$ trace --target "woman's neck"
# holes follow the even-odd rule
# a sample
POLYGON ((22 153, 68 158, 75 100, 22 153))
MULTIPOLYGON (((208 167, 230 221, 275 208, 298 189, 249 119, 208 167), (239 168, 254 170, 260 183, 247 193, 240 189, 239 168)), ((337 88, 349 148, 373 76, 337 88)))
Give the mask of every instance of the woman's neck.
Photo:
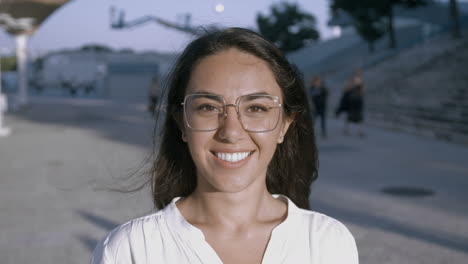
POLYGON ((255 223, 272 221, 272 220, 285 217, 287 209, 287 205, 283 202, 272 197, 265 187, 263 191, 250 191, 246 190, 238 193, 212 192, 205 192, 198 190, 186 198, 177 203, 179 209, 186 220, 196 226, 214 225, 219 226, 223 226, 229 228, 238 228, 241 226, 248 226, 255 223))

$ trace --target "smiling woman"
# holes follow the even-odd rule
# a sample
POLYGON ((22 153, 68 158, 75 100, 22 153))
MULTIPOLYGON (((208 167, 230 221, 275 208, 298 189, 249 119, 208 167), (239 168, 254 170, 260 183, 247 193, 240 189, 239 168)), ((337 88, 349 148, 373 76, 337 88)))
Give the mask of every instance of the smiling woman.
POLYGON ((309 111, 302 80, 295 69, 275 46, 254 32, 239 27, 209 33, 192 42, 177 61, 169 81, 168 104, 160 149, 154 150, 157 154, 151 175, 154 202, 159 212, 133 220, 113 230, 96 248, 91 263, 321 263, 325 264, 358 263, 357 250, 353 237, 344 225, 330 217, 309 210, 310 186, 317 176, 317 154, 309 111))

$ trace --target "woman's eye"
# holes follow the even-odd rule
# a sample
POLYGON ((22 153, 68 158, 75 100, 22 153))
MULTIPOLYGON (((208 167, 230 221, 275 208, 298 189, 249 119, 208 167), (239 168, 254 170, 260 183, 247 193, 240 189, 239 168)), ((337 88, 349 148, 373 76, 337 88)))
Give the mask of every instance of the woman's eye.
POLYGON ((256 113, 255 112, 259 113, 260 112, 264 112, 268 111, 268 108, 264 106, 258 105, 253 105, 248 108, 248 112, 252 112, 256 113))
POLYGON ((216 112, 220 111, 218 107, 212 105, 206 104, 202 105, 201 105, 197 108, 199 111, 210 112, 216 112))

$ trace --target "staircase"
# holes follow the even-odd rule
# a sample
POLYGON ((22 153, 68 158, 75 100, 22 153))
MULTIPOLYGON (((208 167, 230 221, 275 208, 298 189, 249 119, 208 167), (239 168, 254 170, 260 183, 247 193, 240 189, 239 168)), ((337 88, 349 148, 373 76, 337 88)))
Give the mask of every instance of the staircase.
POLYGON ((393 57, 365 70, 364 75, 366 82, 366 122, 383 127, 422 135, 468 145, 468 32, 464 32, 462 40, 454 40, 448 35, 443 35, 427 42, 404 51, 393 57))

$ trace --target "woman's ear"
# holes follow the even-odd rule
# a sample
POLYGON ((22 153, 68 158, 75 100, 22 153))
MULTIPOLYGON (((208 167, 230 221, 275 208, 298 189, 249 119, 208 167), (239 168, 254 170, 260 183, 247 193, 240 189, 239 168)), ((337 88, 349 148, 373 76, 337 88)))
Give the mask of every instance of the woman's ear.
POLYGON ((289 117, 287 117, 283 120, 281 129, 279 138, 278 139, 278 144, 281 144, 284 140, 284 138, 290 126, 295 119, 296 115, 296 113, 292 113, 289 117))

